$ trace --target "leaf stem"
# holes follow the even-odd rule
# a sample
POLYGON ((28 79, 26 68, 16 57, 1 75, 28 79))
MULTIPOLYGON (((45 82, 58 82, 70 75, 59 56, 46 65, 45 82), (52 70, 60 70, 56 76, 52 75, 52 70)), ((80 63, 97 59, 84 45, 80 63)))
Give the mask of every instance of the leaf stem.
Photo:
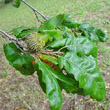
POLYGON ((53 51, 41 51, 42 54, 52 55, 55 54, 62 55, 63 53, 64 52, 56 51, 51 52, 53 51))

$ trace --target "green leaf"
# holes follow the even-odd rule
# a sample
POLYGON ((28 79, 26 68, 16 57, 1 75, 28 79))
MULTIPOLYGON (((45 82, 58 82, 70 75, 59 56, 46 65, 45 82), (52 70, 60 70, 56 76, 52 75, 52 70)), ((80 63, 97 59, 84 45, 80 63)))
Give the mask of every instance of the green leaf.
POLYGON ((94 42, 98 42, 99 40, 98 35, 97 37, 95 33, 96 29, 90 24, 88 24, 84 23, 85 24, 81 24, 79 27, 80 30, 82 31, 84 36, 88 37, 90 40, 94 42))
POLYGON ((57 79, 59 83, 61 88, 66 90, 68 93, 72 92, 76 93, 80 91, 82 90, 80 89, 79 88, 79 83, 74 79, 66 77, 68 76, 62 75, 64 74, 60 72, 60 73, 54 70, 47 65, 45 63, 45 65, 53 76, 57 79))
POLYGON ((73 36, 72 33, 70 33, 66 31, 64 31, 63 34, 64 38, 71 38, 73 36))
MULTIPOLYGON (((70 92, 75 93, 82 93, 80 92, 83 90, 79 89, 79 84, 73 77, 73 79, 63 74, 60 70, 58 71, 55 70, 51 68, 46 64, 45 64, 48 69, 51 73, 58 81, 59 84, 61 88, 66 90, 69 94, 70 92)), ((53 62, 57 67, 58 61, 58 60, 50 56, 43 55, 42 54, 43 58, 49 59, 47 60, 53 62)), ((46 87, 42 87, 44 85, 43 82, 42 83, 40 77, 42 77, 41 74, 40 70, 38 73, 39 79, 39 83, 40 81, 41 86, 43 89, 44 93, 46 91, 45 88, 46 87)))
POLYGON ((59 85, 56 79, 51 73, 51 72, 47 66, 47 64, 46 66, 44 62, 43 64, 43 62, 39 60, 38 65, 39 70, 42 72, 42 82, 45 83, 46 87, 46 92, 47 96, 49 99, 50 106, 51 110, 60 110, 62 106, 62 101, 61 90, 59 85))
POLYGON ((35 72, 34 68, 35 62, 34 64, 35 61, 33 57, 29 55, 28 56, 24 55, 23 55, 18 58, 13 62, 11 62, 11 64, 15 69, 19 71, 24 75, 31 75, 35 72))
MULTIPOLYGON (((46 85, 45 85, 45 82, 42 81, 42 71, 39 70, 38 66, 36 67, 36 71, 37 71, 38 79, 39 80, 39 83, 44 93, 46 93, 46 85)), ((38 65, 38 64, 37 64, 38 65)))
POLYGON ((67 26, 69 28, 77 28, 80 24, 77 22, 73 20, 72 19, 72 15, 68 14, 68 16, 67 14, 63 22, 62 21, 62 25, 67 26))
POLYGON ((49 35, 44 33, 38 33, 40 37, 40 39, 44 41, 46 44, 49 40, 49 35))
POLYGON ((17 8, 20 6, 21 2, 21 0, 13 0, 13 6, 17 8))
POLYGON ((65 17, 65 15, 64 14, 60 14, 56 16, 51 18, 43 23, 39 28, 38 30, 41 31, 46 30, 50 30, 54 29, 63 22, 63 21, 65 17))
POLYGON ((98 36, 100 41, 102 42, 106 41, 108 37, 107 38, 107 33, 100 29, 97 29, 95 32, 97 36, 98 36))
POLYGON ((17 36, 24 30, 28 30, 28 28, 23 26, 16 28, 10 31, 15 35, 16 36, 17 36))
POLYGON ((69 35, 71 36, 67 36, 67 38, 65 38, 62 40, 55 41, 50 44, 49 47, 53 49, 61 49, 59 50, 67 49, 67 50, 76 52, 79 56, 88 55, 86 56, 90 55, 94 55, 92 56, 97 57, 97 45, 93 42, 91 42, 88 38, 81 36, 76 37, 69 35))
POLYGON ((11 62, 15 61, 21 54, 20 50, 16 48, 16 46, 12 43, 8 43, 10 44, 4 44, 4 47, 3 45, 5 55, 8 61, 11 62))
POLYGON ((17 70, 19 71, 24 75, 30 75, 34 73, 35 69, 34 68, 35 64, 35 60, 32 56, 28 55, 23 55, 25 54, 22 55, 20 51, 20 49, 19 51, 13 43, 8 43, 10 44, 5 44, 4 47, 4 52, 6 57, 10 64, 11 65, 17 70))
POLYGON ((29 33, 33 33, 32 32, 37 30, 37 27, 32 27, 30 28, 22 26, 20 27, 19 27, 15 29, 14 28, 11 32, 18 38, 21 38, 29 34, 29 33))
POLYGON ((106 95, 106 90, 104 80, 103 80, 98 68, 97 65, 96 59, 91 56, 87 57, 79 57, 72 51, 66 53, 62 56, 59 56, 58 60, 59 66, 62 70, 64 68, 68 74, 70 74, 74 75, 75 80, 78 81, 79 81, 79 88, 82 88, 83 90, 83 94, 86 95, 90 94, 91 97, 99 101, 101 101, 106 95))
POLYGON ((80 36, 78 37, 71 36, 70 38, 67 38, 66 42, 66 46, 64 46, 68 48, 67 49, 75 52, 79 55, 81 56, 82 55, 88 55, 86 56, 90 55, 94 55, 92 56, 97 57, 97 45, 93 42, 91 42, 88 38, 80 36))
POLYGON ((41 32, 49 35, 49 41, 56 40, 64 39, 63 38, 62 33, 63 32, 57 29, 52 29, 54 30, 44 30, 41 32))
POLYGON ((89 28, 93 27, 92 24, 84 23, 80 25, 79 26, 78 28, 83 30, 87 30, 89 28))
POLYGON ((99 29, 97 29, 90 24, 85 23, 78 26, 80 27, 78 27, 82 32, 83 35, 87 37, 92 41, 95 42, 102 41, 102 42, 107 40, 107 34, 103 31, 99 29))
POLYGON ((61 40, 55 41, 50 44, 49 47, 53 49, 55 48, 59 48, 65 46, 66 40, 67 39, 63 39, 61 40))
MULTIPOLYGON (((66 77, 63 73, 62 74, 60 70, 59 72, 55 70, 54 70, 51 68, 46 64, 44 64, 55 78, 56 78, 61 88, 64 89, 69 93, 82 93, 82 89, 79 88, 79 84, 73 77, 73 79, 67 76, 66 77)), ((36 68, 39 80, 40 85, 45 93, 46 93, 46 90, 45 83, 42 82, 42 72, 38 70, 40 69, 36 68)), ((53 60, 52 58, 52 60, 48 58, 51 58, 45 55, 43 55, 43 57, 46 56, 44 57, 49 59, 48 60, 54 63, 54 65, 55 63, 57 67, 58 62, 53 60)))
POLYGON ((59 27, 58 25, 58 29, 62 30, 64 32, 72 33, 72 30, 64 25, 62 23, 59 27))
POLYGON ((42 56, 52 62, 57 65, 58 63, 57 59, 51 56, 43 55, 42 56))

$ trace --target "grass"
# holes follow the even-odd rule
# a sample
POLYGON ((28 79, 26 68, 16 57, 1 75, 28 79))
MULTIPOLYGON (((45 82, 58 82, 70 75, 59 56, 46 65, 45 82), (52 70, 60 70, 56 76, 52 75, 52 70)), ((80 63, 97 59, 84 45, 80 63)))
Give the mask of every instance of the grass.
MULTIPOLYGON (((92 23, 94 25, 99 28, 101 28, 108 32, 109 40, 105 43, 99 43, 98 58, 98 64, 100 68, 100 70, 106 82, 107 91, 107 95, 104 101, 98 102, 94 100, 90 100, 88 96, 86 98, 82 100, 83 97, 76 96, 77 95, 73 96, 72 100, 75 97, 76 102, 77 102, 76 106, 76 110, 84 110, 86 105, 87 108, 88 106, 87 110, 109 110, 110 98, 110 67, 110 10, 110 0, 58 0, 25 0, 27 1, 34 7, 40 11, 42 13, 48 17, 51 17, 61 13, 68 13, 72 14, 74 19, 80 22, 92 23)), ((36 74, 32 76, 24 76, 22 75, 11 67, 8 63, 4 55, 2 46, 4 41, 3 40, 0 35, 0 109, 3 110, 48 110, 48 101, 46 97, 42 92, 40 87, 38 81, 36 74)), ((21 7, 17 9, 17 8, 12 7, 12 6, 11 2, 10 4, 4 5, 0 7, 0 29, 1 29, 8 32, 12 29, 23 25, 24 26, 39 26, 39 24, 36 19, 32 11, 32 10, 25 6, 25 4, 21 4, 21 7)), ((71 101, 70 100, 71 98, 64 92, 64 101, 63 110, 67 110, 66 108, 71 101)))
MULTIPOLYGON (((89 3, 88 0, 83 1, 81 0, 61 0, 48 0, 50 1, 40 0, 42 1, 38 0, 36 3, 36 0, 31 0, 33 1, 27 0, 31 5, 37 9, 42 13, 47 16, 50 17, 54 16, 60 13, 70 13, 74 16, 74 20, 75 19, 82 22, 88 22, 98 26, 98 27, 102 26, 100 27, 104 28, 108 26, 109 23, 110 25, 109 16, 110 12, 108 10, 110 9, 109 5, 109 1, 107 0, 96 0, 98 1, 93 0, 89 0, 89 3), (102 15, 104 16, 99 16, 102 15)), ((17 8, 12 7, 12 4, 9 4, 2 6, 0 10, 0 29, 2 29, 6 31, 8 31, 14 28, 22 25, 27 26, 38 26, 39 24, 40 23, 36 22, 36 19, 31 9, 30 9, 23 4, 21 4, 21 7, 17 9, 17 8)))

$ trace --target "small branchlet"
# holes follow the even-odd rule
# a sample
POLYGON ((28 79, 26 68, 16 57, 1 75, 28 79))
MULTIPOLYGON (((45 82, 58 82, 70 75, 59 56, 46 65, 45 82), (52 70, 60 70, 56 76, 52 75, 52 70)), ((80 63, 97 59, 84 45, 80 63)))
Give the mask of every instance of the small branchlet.
MULTIPOLYGON (((2 30, 0 30, 0 34, 2 35, 3 38, 3 36, 8 38, 10 41, 14 43, 19 50, 23 53, 27 54, 24 50, 24 49, 28 49, 29 51, 29 48, 25 46, 25 45, 21 43, 21 41, 29 36, 29 34, 21 38, 15 38, 9 35, 5 32, 2 30)), ((48 20, 49 18, 44 15, 34 8, 28 3, 24 0, 20 0, 30 8, 32 9, 39 23, 40 21, 42 23, 38 17, 37 13, 38 14, 42 17, 45 19, 43 20, 48 20)), ((30 51, 31 53, 31 50, 30 51)))
MULTIPOLYGON (((0 34, 6 38, 10 39, 8 40, 12 42, 13 42, 18 49, 23 53, 26 54, 31 53, 32 54, 36 54, 37 51, 35 51, 35 52, 30 49, 30 46, 29 48, 27 44, 26 46, 22 43, 21 42, 22 40, 27 38, 30 34, 27 35, 21 38, 15 38, 11 36, 5 32, 1 30, 0 29, 0 34), (24 49, 28 50, 29 52, 24 51, 24 49)), ((61 55, 64 53, 60 51, 49 50, 45 50, 41 49, 40 52, 41 54, 52 55, 61 55)), ((39 51, 38 52, 39 54, 39 51)))
POLYGON ((14 43, 17 48, 23 53, 26 54, 26 53, 23 49, 23 48, 28 49, 28 47, 24 46, 21 42, 21 40, 27 37, 28 37, 28 35, 23 37, 24 38, 18 38, 18 39, 11 36, 2 30, 0 30, 0 34, 3 36, 7 37, 10 41, 14 43))
POLYGON ((48 20, 49 18, 44 15, 34 8, 28 3, 24 0, 20 0, 30 8, 32 9, 39 23, 39 20, 41 22, 39 19, 37 14, 39 14, 42 18, 43 16, 44 20, 48 20))
MULTIPOLYGON (((27 38, 30 34, 27 35, 21 38, 15 38, 11 36, 2 30, 0 30, 0 34, 6 38, 7 38, 12 42, 13 42, 18 49, 23 53, 26 54, 31 53, 32 54, 36 54, 36 52, 33 52, 28 46, 27 44, 26 46, 22 43, 21 42, 22 40, 27 38), (28 50, 29 52, 24 51, 24 49, 28 50)), ((43 17, 44 20, 48 20, 50 18, 48 17, 47 17, 34 8, 28 3, 24 0, 20 0, 30 8, 32 9, 38 21, 38 22, 42 23, 43 22, 39 19, 38 14, 42 17, 43 17)), ((40 53, 45 54, 51 55, 54 54, 58 55, 62 55, 63 53, 59 51, 53 51, 45 50, 41 50, 40 53)))

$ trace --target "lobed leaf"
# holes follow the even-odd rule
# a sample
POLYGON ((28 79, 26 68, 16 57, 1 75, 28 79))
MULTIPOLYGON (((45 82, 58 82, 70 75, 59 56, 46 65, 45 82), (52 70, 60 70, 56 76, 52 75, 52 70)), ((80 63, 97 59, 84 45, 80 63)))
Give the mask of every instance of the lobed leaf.
POLYGON ((79 81, 79 88, 82 88, 83 90, 83 94, 86 95, 90 94, 91 97, 99 101, 101 101, 106 95, 106 90, 104 80, 102 78, 98 68, 97 65, 96 59, 91 56, 87 57, 79 57, 72 51, 65 53, 63 56, 59 56, 58 60, 59 64, 59 66, 62 70, 64 68, 68 74, 70 74, 74 75, 75 80, 78 81, 79 81))
POLYGON ((64 32, 72 33, 72 30, 66 26, 62 24, 58 26, 58 29, 62 30, 64 32))
MULTIPOLYGON (((61 88, 66 90, 69 94, 70 92, 75 93, 79 93, 83 90, 79 89, 79 83, 73 78, 68 77, 70 76, 64 75, 61 71, 60 69, 59 72, 56 68, 55 70, 53 66, 52 69, 48 64, 49 61, 53 63, 54 63, 55 67, 56 65, 57 67, 58 61, 55 57, 50 56, 42 55, 42 57, 40 57, 41 60, 47 64, 44 64, 55 78, 56 78, 61 88)), ((46 91, 45 88, 46 87, 43 87, 44 93, 46 91)), ((41 74, 39 71, 38 75, 41 74)), ((40 85, 43 86, 43 83, 40 85)))
POLYGON ((10 31, 18 38, 21 38, 29 34, 29 33, 33 33, 32 32, 37 30, 37 27, 32 27, 30 28, 22 26, 17 28, 16 28, 10 31))
POLYGON ((54 30, 43 30, 42 33, 50 35, 49 36, 49 41, 58 40, 63 39, 62 33, 63 32, 57 29, 52 29, 54 30))
POLYGON ((38 31, 42 32, 40 31, 46 30, 50 30, 54 29, 62 23, 65 17, 65 15, 64 14, 60 14, 56 16, 51 18, 43 23, 41 25, 38 30, 38 31))
POLYGON ((56 48, 60 48, 64 46, 65 46, 66 40, 67 39, 60 39, 62 40, 54 41, 48 46, 53 49, 56 48))
POLYGON ((72 15, 71 14, 67 14, 65 17, 64 21, 63 19, 62 25, 63 25, 69 28, 76 28, 81 24, 73 20, 72 19, 72 15))
POLYGON ((78 81, 77 81, 74 79, 66 77, 67 76, 62 74, 64 73, 58 72, 56 71, 51 68, 47 65, 45 63, 45 65, 51 73, 58 81, 61 88, 66 90, 68 93, 72 92, 77 93, 82 90, 80 88, 79 90, 79 85, 78 81))
POLYGON ((67 50, 76 52, 76 53, 81 56, 84 55, 88 55, 86 56, 90 55, 94 55, 92 56, 97 57, 97 45, 93 42, 92 42, 87 38, 82 36, 76 37, 72 36, 69 38, 67 38, 66 43, 67 50))
POLYGON ((83 35, 87 37, 92 41, 95 42, 102 41, 103 42, 107 40, 107 34, 103 31, 99 29, 97 29, 90 24, 85 23, 78 26, 80 27, 78 27, 82 32, 83 35))

